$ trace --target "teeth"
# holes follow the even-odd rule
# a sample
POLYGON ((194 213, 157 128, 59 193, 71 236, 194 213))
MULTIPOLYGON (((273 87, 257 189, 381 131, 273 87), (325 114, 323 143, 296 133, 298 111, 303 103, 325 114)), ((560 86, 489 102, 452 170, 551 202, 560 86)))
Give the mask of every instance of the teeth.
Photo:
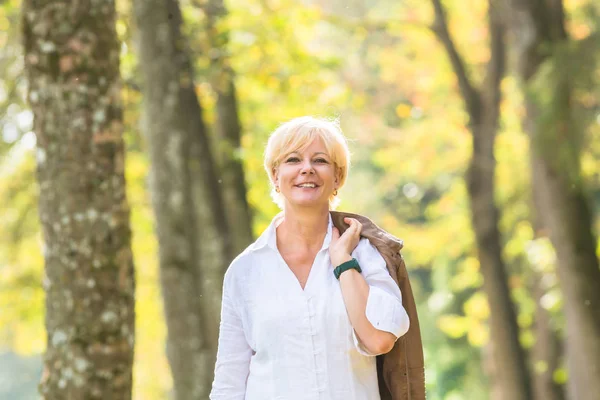
POLYGON ((298 186, 302 187, 313 188, 315 187, 315 184, 302 184, 298 186))

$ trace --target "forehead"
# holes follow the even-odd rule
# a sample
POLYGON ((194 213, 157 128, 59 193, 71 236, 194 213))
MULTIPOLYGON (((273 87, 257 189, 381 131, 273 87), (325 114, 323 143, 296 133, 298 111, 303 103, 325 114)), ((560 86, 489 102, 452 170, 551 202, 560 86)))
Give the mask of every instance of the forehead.
POLYGON ((303 146, 299 148, 290 150, 290 153, 303 153, 311 155, 313 154, 320 153, 324 155, 329 156, 328 150, 323 140, 320 136, 316 136, 312 141, 307 143, 303 146))

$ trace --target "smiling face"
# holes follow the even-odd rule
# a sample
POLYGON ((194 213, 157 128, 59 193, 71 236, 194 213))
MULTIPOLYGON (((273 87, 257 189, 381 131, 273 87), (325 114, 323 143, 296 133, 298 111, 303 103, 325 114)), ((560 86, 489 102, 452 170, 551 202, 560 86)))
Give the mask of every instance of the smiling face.
POLYGON ((274 171, 275 184, 280 190, 286 205, 317 208, 324 207, 329 208, 329 198, 338 187, 339 179, 335 166, 322 139, 317 136, 307 147, 285 155, 278 166, 274 171))
POLYGON ((323 201, 324 207, 334 211, 340 201, 339 196, 334 195, 334 190, 342 188, 347 179, 350 166, 350 154, 346 140, 339 126, 339 121, 305 116, 292 119, 279 126, 270 136, 265 149, 263 165, 272 185, 271 197, 282 210, 291 204, 310 206, 320 205, 323 201), (303 183, 312 183, 316 187, 299 187, 303 183), (328 205, 322 200, 328 197, 328 205), (303 193, 294 189, 304 189, 303 193))

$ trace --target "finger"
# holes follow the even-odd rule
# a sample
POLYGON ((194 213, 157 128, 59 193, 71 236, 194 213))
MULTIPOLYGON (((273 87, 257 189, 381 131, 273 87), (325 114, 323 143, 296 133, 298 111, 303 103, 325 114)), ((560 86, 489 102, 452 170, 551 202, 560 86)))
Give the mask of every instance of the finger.
POLYGON ((333 227, 332 232, 332 239, 331 237, 332 242, 334 242, 338 240, 340 236, 339 230, 335 227, 333 227))
POLYGON ((362 230, 362 224, 357 220, 356 219, 357 230, 357 234, 361 235, 360 234, 362 230))
POLYGON ((359 221, 353 218, 346 218, 346 219, 350 226, 349 229, 352 229, 352 233, 355 234, 359 234, 362 226, 359 221))
POLYGON ((355 222, 356 220, 356 228, 358 231, 359 234, 362 230, 362 225, 356 218, 355 222))
POLYGON ((356 220, 352 218, 348 217, 345 217, 344 220, 349 226, 348 230, 349 229, 353 228, 355 226, 356 220))

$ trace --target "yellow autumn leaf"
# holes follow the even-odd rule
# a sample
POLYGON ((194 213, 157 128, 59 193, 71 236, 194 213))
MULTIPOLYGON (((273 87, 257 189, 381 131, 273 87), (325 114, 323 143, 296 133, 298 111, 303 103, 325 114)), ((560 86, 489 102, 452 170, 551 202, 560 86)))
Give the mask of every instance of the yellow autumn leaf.
POLYGON ((412 107, 406 104, 402 103, 397 106, 395 110, 398 117, 403 118, 408 118, 410 115, 412 108, 412 107))
POLYGON ((490 312, 488 303, 486 298, 483 292, 477 292, 466 301, 463 307, 464 311, 467 316, 475 318, 479 320, 486 320, 489 316, 490 312))
POLYGON ((468 329, 468 320, 466 317, 455 315, 443 315, 438 320, 438 326, 440 330, 452 338, 459 338, 465 335, 468 329))
POLYGON ((481 347, 485 345, 489 340, 489 329, 482 323, 474 321, 476 320, 471 320, 472 322, 469 328, 467 337, 470 344, 475 347, 481 347))

